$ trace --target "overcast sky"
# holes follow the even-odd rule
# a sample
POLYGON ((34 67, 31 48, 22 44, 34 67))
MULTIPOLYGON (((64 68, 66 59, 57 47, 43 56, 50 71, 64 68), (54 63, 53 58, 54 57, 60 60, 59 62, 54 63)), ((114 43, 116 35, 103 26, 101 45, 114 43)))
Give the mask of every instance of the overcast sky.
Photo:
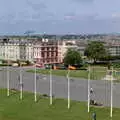
POLYGON ((22 34, 26 31, 29 30, 33 30, 37 33, 61 34, 72 33, 78 34, 85 33, 106 33, 119 32, 120 30, 120 0, 0 0, 0 34, 22 34))

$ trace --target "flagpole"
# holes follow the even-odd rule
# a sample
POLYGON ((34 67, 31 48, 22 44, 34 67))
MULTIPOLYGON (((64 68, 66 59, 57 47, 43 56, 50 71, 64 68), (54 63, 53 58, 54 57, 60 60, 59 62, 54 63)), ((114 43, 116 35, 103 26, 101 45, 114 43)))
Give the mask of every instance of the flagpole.
POLYGON ((50 65, 50 105, 52 105, 52 69, 50 65))
POLYGON ((69 75, 70 71, 68 66, 68 69, 67 77, 68 81, 68 110, 70 107, 70 80, 69 75))
POLYGON ((11 95, 10 94, 9 90, 10 92, 10 86, 9 85, 10 81, 9 76, 9 66, 7 66, 7 96, 11 95))
POLYGON ((20 65, 20 98, 22 101, 22 93, 23 89, 22 86, 23 88, 22 77, 22 73, 21 66, 21 62, 20 65))
POLYGON ((90 65, 88 68, 88 114, 90 111, 90 65))
POLYGON ((34 69, 35 73, 34 74, 34 101, 36 102, 37 101, 37 97, 36 88, 36 65, 35 63, 34 69))
POLYGON ((113 107, 113 68, 112 66, 112 70, 111 81, 111 105, 110 116, 112 119, 113 107))

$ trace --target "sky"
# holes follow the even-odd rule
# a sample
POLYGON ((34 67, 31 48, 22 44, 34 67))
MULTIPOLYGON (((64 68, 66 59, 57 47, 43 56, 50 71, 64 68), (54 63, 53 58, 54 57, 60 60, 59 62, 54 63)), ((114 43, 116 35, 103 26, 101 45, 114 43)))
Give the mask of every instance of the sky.
POLYGON ((7 35, 20 34, 24 34, 25 31, 30 30, 35 31, 35 33, 44 34, 42 33, 51 34, 85 34, 106 33, 116 33, 120 32, 120 9, 119 4, 120 6, 120 0, 0 0, 0 35, 9 34, 7 35))

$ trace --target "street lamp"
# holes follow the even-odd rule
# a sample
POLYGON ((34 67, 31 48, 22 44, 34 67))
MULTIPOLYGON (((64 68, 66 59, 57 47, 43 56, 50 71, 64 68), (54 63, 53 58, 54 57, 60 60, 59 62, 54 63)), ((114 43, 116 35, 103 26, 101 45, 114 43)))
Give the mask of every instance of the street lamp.
POLYGON ((23 86, 22 75, 21 62, 20 64, 20 97, 21 101, 22 99, 23 94, 22 96, 23 89, 23 86))
POLYGON ((70 75, 69 65, 68 67, 68 71, 67 75, 68 85, 68 110, 70 107, 70 80, 69 73, 70 75))
POLYGON ((90 110, 90 65, 88 68, 88 114, 90 110))
POLYGON ((52 105, 52 66, 50 66, 50 105, 52 105))
POLYGON ((9 68, 9 59, 7 62, 7 96, 11 95, 10 94, 10 81, 9 68))
POLYGON ((112 119, 113 109, 113 68, 112 66, 111 78, 110 76, 111 80, 111 105, 110 116, 112 119))
MULTIPOLYGON (((37 102, 37 81, 38 79, 39 81, 39 76, 37 76, 36 69, 37 71, 36 67, 36 63, 35 61, 34 68, 34 101, 37 102)), ((45 75, 44 77, 41 77, 40 79, 45 79, 45 75)))
POLYGON ((37 84, 36 81, 37 83, 36 78, 36 60, 34 63, 34 101, 37 102, 37 92, 36 88, 37 84))

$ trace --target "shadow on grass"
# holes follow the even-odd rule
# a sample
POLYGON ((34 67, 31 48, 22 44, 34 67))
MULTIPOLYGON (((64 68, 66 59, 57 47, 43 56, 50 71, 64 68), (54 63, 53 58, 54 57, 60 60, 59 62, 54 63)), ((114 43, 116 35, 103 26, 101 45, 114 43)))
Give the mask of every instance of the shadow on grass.
POLYGON ((36 104, 37 103, 41 100, 39 99, 43 99, 40 94, 37 98, 36 104))
MULTIPOLYGON (((46 94, 41 94, 43 95, 37 95, 38 97, 37 98, 37 102, 36 100, 37 104, 40 100, 41 99, 50 99, 50 96, 46 94)), ((53 95, 52 94, 53 102, 55 100, 55 96, 53 95)))

